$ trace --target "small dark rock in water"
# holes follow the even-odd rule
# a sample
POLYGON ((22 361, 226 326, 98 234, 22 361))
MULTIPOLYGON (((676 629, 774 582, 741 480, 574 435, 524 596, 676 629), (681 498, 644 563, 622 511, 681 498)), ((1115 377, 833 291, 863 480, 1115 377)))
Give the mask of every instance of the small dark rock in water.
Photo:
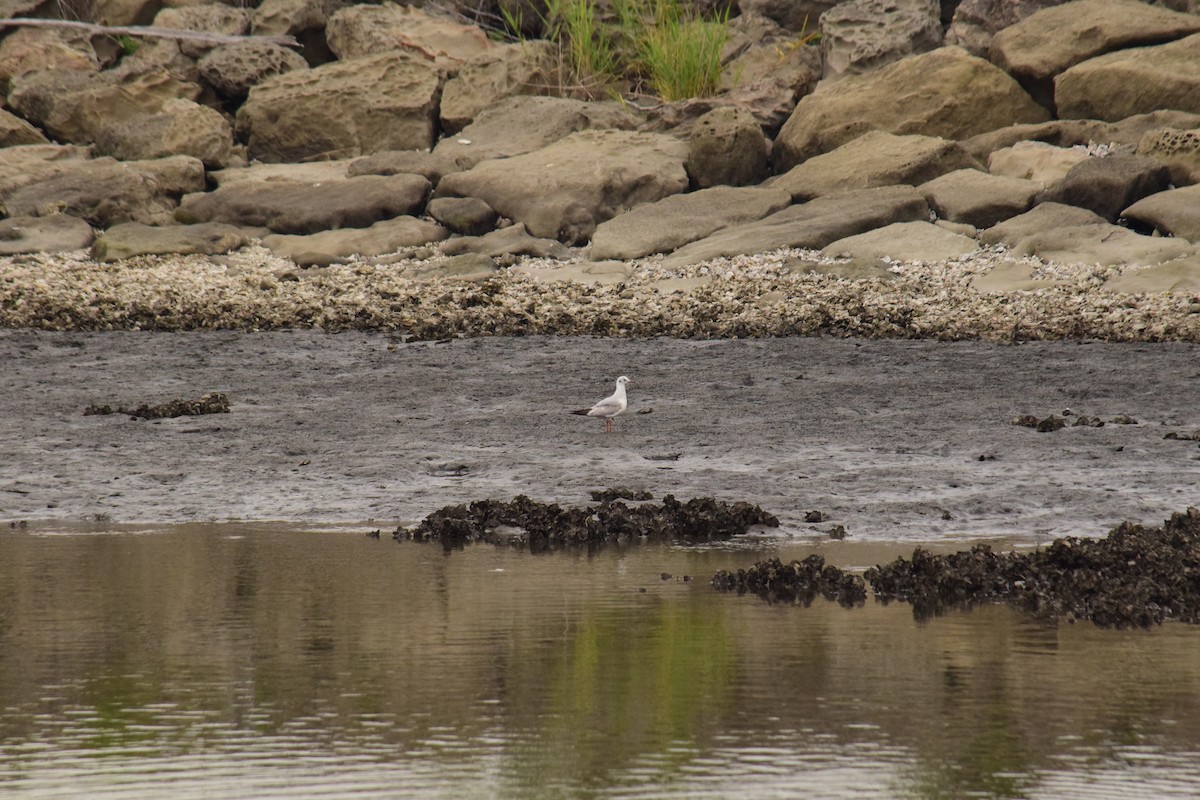
POLYGON ((84 409, 83 415, 125 414, 134 418, 151 419, 170 418, 184 416, 194 416, 217 413, 229 413, 230 407, 226 396, 218 391, 203 395, 199 400, 189 400, 178 399, 154 406, 143 404, 133 409, 93 404, 84 409))
POLYGON ((667 581, 671 580, 673 576, 667 572, 662 572, 659 578, 663 581, 667 581))
POLYGON ((804 519, 805 523, 821 523, 827 519, 826 515, 817 510, 813 510, 806 513, 804 519))
POLYGON ((830 538, 836 540, 843 540, 847 537, 847 532, 844 526, 840 525, 834 525, 827 533, 830 538))
POLYGON ((710 584, 719 591, 756 594, 770 602, 788 602, 809 605, 819 595, 848 607, 862 603, 867 595, 862 578, 849 574, 834 566, 825 564, 822 556, 815 554, 785 565, 778 557, 759 562, 747 569, 716 572, 710 584))
POLYGON ((778 519, 759 507, 745 502, 728 503, 711 498, 696 498, 683 503, 666 494, 661 504, 645 503, 631 508, 618 500, 601 501, 597 506, 564 509, 556 504, 542 504, 520 494, 510 502, 491 500, 474 501, 468 505, 448 506, 433 512, 412 529, 399 528, 392 534, 395 540, 440 541, 447 550, 479 541, 528 545, 535 552, 562 546, 615 544, 633 540, 704 542, 727 539, 744 533, 753 525, 778 526, 778 519), (518 535, 502 535, 496 530, 502 526, 521 529, 518 535))
POLYGON ((376 539, 380 539, 381 534, 380 530, 377 529, 367 532, 366 535, 369 538, 376 539))
POLYGON ((648 491, 642 490, 636 490, 624 487, 615 487, 602 490, 594 490, 589 493, 593 501, 606 503, 618 499, 622 499, 636 501, 642 501, 653 500, 653 494, 648 491))
POLYGON ((1175 514, 1157 529, 1124 522, 1102 539, 1063 538, 1036 552, 996 554, 986 545, 977 545, 968 551, 938 557, 918 547, 911 559, 902 559, 869 569, 864 576, 880 600, 908 600, 918 619, 983 602, 1004 602, 1039 616, 1070 621, 1084 618, 1102 627, 1150 627, 1167 619, 1200 624, 1200 509, 1190 508, 1184 513, 1175 514))

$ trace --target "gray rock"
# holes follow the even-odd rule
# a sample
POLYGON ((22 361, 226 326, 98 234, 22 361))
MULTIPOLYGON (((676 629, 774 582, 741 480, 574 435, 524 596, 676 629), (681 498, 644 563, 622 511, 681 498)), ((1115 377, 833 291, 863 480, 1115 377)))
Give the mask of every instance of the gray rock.
POLYGON ((688 154, 685 167, 694 185, 702 189, 720 185, 741 186, 761 183, 769 174, 768 155, 768 142, 757 119, 750 111, 734 107, 720 107, 702 115, 692 127, 688 143, 688 154))
POLYGON ((400 175, 396 176, 365 176, 324 183, 312 183, 293 181, 237 182, 206 193, 192 195, 184 199, 174 215, 177 221, 187 224, 213 221, 243 226, 265 227, 277 233, 306 234, 341 228, 365 228, 381 220, 421 212, 430 186, 422 176, 400 175))
POLYGON ((763 218, 790 205, 792 196, 786 191, 754 187, 743 188, 715 187, 686 194, 674 195, 655 202, 638 206, 599 225, 593 235, 590 257, 596 260, 640 258, 655 253, 669 252, 731 225, 738 225, 763 218))
POLYGON ((878 131, 872 131, 832 151, 810 159, 768 182, 769 187, 790 192, 794 200, 805 200, 847 190, 901 184, 920 184, 952 170, 981 167, 957 143, 941 138, 916 135, 900 136, 878 131))
POLYGON ((683 165, 687 151, 686 143, 664 135, 614 130, 577 132, 538 151, 510 158, 485 161, 468 171, 445 176, 436 188, 439 196, 479 197, 505 217, 524 223, 533 236, 558 239, 568 243, 582 243, 589 240, 597 224, 641 203, 650 202, 686 190, 688 183, 683 165))
POLYGON ((245 246, 261 232, 219 223, 208 223, 193 225, 150 226, 134 222, 114 225, 99 236, 92 248, 92 258, 102 262, 111 262, 142 255, 187 254, 220 254, 227 253, 245 246))
POLYGON ((964 169, 948 173, 918 186, 933 210, 941 219, 963 223, 983 229, 1028 210, 1042 186, 1030 180, 994 175, 972 169, 964 169))
POLYGON ((381 175, 414 174, 425 176, 435 187, 444 175, 462 170, 452 160, 429 151, 414 150, 382 151, 352 161, 347 170, 346 174, 351 177, 362 175, 381 175))
POLYGON ((251 88, 268 78, 297 70, 308 70, 308 64, 301 55, 283 46, 268 42, 248 40, 214 48, 199 61, 198 69, 201 79, 222 97, 234 100, 243 100, 251 88))
POLYGON ((1075 226, 1104 223, 1104 219, 1095 213, 1085 209, 1053 202, 1048 202, 1037 205, 1029 211, 999 223, 980 233, 980 241, 985 244, 1003 244, 1012 246, 1029 236, 1048 231, 1075 226))
POLYGON ((821 16, 819 27, 821 35, 820 45, 824 66, 823 77, 827 79, 870 71, 910 55, 929 51, 941 46, 943 37, 939 3, 935 0, 848 0, 835 6, 821 16))
POLYGON ((890 186, 881 188, 857 190, 828 195, 799 205, 791 206, 756 222, 725 228, 705 238, 684 246, 664 259, 664 265, 670 267, 683 266, 720 257, 766 252, 785 247, 819 249, 837 240, 896 222, 928 219, 929 207, 920 193, 910 186, 890 186))
POLYGON ((168 100, 157 113, 135 115, 102 128, 96 134, 96 152, 122 160, 140 160, 166 157, 172 155, 187 155, 201 160, 207 167, 219 169, 229 162, 233 151, 232 128, 227 120, 216 110, 185 99, 168 100))
POLYGON ((472 122, 483 110, 496 103, 499 99, 523 94, 540 93, 557 84, 555 63, 557 58, 553 45, 546 41, 535 40, 496 47, 464 65, 455 76, 447 81, 442 93, 439 111, 443 133, 450 134, 459 131, 472 122))
POLYGON ((1072 167, 1064 178, 1041 193, 1038 202, 1058 202, 1090 209, 1111 222, 1116 220, 1121 211, 1143 197, 1166 190, 1170 184, 1170 174, 1167 167, 1156 161, 1145 157, 1116 155, 1100 158, 1091 158, 1072 167))
POLYGON ((1044 260, 1072 264, 1124 265, 1133 264, 1154 265, 1195 253, 1194 245, 1184 240, 1140 235, 1126 228, 1105 223, 1060 228, 1036 233, 1019 240, 1013 247, 1014 254, 1038 256, 1044 260))
POLYGON ((837 240, 822 249, 822 255, 837 257, 851 257, 857 259, 874 259, 889 258, 902 261, 937 262, 964 256, 979 249, 979 245, 973 238, 948 231, 926 221, 897 222, 880 228, 837 240))
POLYGON ((474 253, 495 257, 507 255, 554 259, 567 259, 573 257, 572 251, 557 240, 533 237, 527 231, 523 224, 519 223, 478 237, 456 237, 441 243, 440 248, 446 255, 455 255, 474 253))
MULTIPOLYGON (((1054 102, 1060 117, 1097 119, 1113 121, 1166 108, 1195 113, 1200 112, 1200 71, 1195 67, 1200 60, 1200 33, 1168 44, 1124 50, 1090 59, 1063 72, 1054 80, 1054 102)), ((1194 19, 1200 28, 1200 18, 1188 15, 1194 19)))
POLYGON ((485 202, 477 198, 454 198, 446 197, 434 199, 428 203, 427 213, 454 233, 470 236, 482 235, 494 229, 499 214, 485 202))
POLYGON ((251 157, 265 161, 284 162, 355 156, 386 150, 427 149, 433 145, 435 130, 434 122, 440 78, 434 65, 402 52, 327 64, 313 69, 294 71, 268 78, 253 88, 237 115, 238 132, 247 142, 251 157))
POLYGON ((286 235, 272 234, 263 237, 263 245, 278 256, 291 259, 301 266, 324 266, 345 261, 355 255, 372 257, 395 252, 404 248, 417 246, 445 239, 450 234, 441 225, 409 216, 401 216, 377 222, 367 227, 327 230, 307 235, 286 235))
POLYGON ((70 251, 82 249, 90 246, 96 236, 92 227, 81 219, 63 214, 53 214, 45 216, 35 217, 28 216, 14 217, 0 221, 0 257, 26 253, 70 251))
POLYGON ((1146 225, 1161 233, 1181 237, 1195 243, 1200 243, 1200 184, 1161 192, 1147 196, 1123 210, 1120 216, 1146 225))
POLYGON ((1175 128, 1165 127, 1148 132, 1141 139, 1136 150, 1137 155, 1153 158, 1166 165, 1171 173, 1172 182, 1178 186, 1200 183, 1200 130, 1182 130, 1175 128))

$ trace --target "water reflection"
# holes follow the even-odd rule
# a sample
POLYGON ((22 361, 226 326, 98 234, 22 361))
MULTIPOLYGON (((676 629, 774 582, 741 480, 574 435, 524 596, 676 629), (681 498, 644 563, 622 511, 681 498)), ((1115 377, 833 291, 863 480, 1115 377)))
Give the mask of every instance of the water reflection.
MULTIPOLYGON (((0 793, 24 797, 162 797, 168 785, 172 797, 682 797, 775 796, 958 798, 1195 796, 1200 790, 1200 631, 1176 624, 1146 633, 1036 624, 994 606, 918 624, 904 604, 847 610, 821 601, 804 610, 716 594, 704 582, 714 570, 762 558, 762 552, 652 549, 537 556, 480 545, 446 557, 438 548, 373 540, 354 534, 213 525, 142 535, 0 535, 0 793)), ((825 556, 844 565, 884 559, 848 548, 825 556)))

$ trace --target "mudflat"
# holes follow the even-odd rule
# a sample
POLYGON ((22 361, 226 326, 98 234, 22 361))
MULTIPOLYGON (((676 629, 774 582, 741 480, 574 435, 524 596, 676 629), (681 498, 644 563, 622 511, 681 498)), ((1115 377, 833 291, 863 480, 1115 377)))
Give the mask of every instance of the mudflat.
POLYGON ((836 524, 857 540, 924 541, 1002 537, 1033 543, 1064 535, 1100 536, 1123 519, 1153 523, 1200 500, 1200 449, 1196 440, 1163 438, 1200 430, 1200 346, 1180 343, 1031 342, 1018 344, 804 338, 705 341, 563 337, 477 338, 407 343, 387 334, 298 332, 74 333, 2 330, 0 348, 4 390, 0 398, 0 520, 43 526, 242 519, 364 524, 385 529, 412 523, 444 504, 525 494, 542 501, 585 505, 590 490, 621 485, 685 499, 698 496, 750 501, 779 516, 783 536, 823 537, 836 524), (82 413, 91 404, 126 407, 200 398, 211 391, 226 394, 231 412, 153 420, 82 413), (600 420, 568 414, 608 395, 618 374, 631 377, 629 410, 607 435, 600 420), (1069 426, 1046 434, 1011 423, 1019 415, 1064 414, 1105 420, 1103 427, 1069 426), (804 521, 815 510, 823 521, 804 521))

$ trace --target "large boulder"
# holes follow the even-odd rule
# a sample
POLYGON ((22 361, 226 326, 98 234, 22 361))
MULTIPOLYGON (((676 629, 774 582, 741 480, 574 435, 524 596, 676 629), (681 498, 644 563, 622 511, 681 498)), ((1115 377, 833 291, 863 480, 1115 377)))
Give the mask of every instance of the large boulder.
POLYGON ((54 28, 20 27, 8 30, 0 42, 0 89, 7 90, 11 78, 31 72, 50 70, 78 71, 95 73, 100 70, 100 62, 91 43, 90 37, 86 32, 54 28))
POLYGON ((798 201, 849 190, 900 184, 918 185, 952 170, 981 167, 955 142, 935 137, 915 135, 899 136, 878 131, 872 131, 832 151, 809 159, 769 182, 770 187, 787 191, 798 201))
POLYGON ((776 139, 773 157, 777 173, 834 148, 870 130, 961 139, 1018 122, 1038 122, 1048 119, 1048 112, 1034 102, 1008 74, 959 48, 950 47, 912 56, 867 74, 848 76, 839 81, 820 85, 813 93, 802 99, 776 139))
POLYGON ((989 154, 987 164, 989 173, 998 176, 1032 181, 1044 188, 1054 184, 1064 178, 1075 165, 1090 158, 1084 149, 1061 147, 1039 141, 1021 141, 1011 146, 998 149, 989 154))
POLYGON ((531 236, 522 223, 517 223, 481 236, 467 236, 451 238, 441 243, 438 248, 447 255, 456 256, 470 253, 494 257, 506 257, 525 256, 547 259, 567 259, 572 257, 572 251, 556 239, 550 239, 531 236))
POLYGON ((1200 113, 1200 33, 1168 44, 1119 51, 1091 59, 1066 70, 1055 79, 1055 103, 1059 117, 1096 119, 1113 121, 1162 109, 1200 113))
POLYGON ((679 140, 659 134, 615 130, 579 131, 533 153, 482 162, 471 170, 445 176, 436 188, 439 196, 477 196, 503 215, 523 223, 532 235, 576 244, 588 242, 597 224, 635 206, 684 191, 689 184, 684 167, 688 146, 679 140))
POLYGON ((253 88, 237 115, 237 129, 246 139, 251 157, 266 161, 286 162, 322 158, 355 156, 385 150, 430 149, 435 139, 435 117, 440 80, 436 66, 403 51, 330 64, 308 70, 294 71, 268 78, 253 88))
POLYGON ((353 5, 339 10, 330 16, 326 24, 326 36, 329 47, 339 60, 347 60, 364 56, 403 51, 454 70, 467 61, 488 51, 495 46, 478 26, 460 23, 446 17, 433 15, 421 8, 390 3, 382 5, 353 5))
POLYGON ((1160 110, 1127 118, 1115 123, 1096 120, 1070 119, 1031 124, 1015 124, 974 136, 962 141, 963 146, 973 155, 985 161, 993 151, 1027 141, 1039 141, 1062 147, 1085 146, 1094 143, 1137 146, 1147 132, 1166 127, 1188 129, 1200 127, 1200 114, 1170 110, 1160 110))
POLYGON ((1166 165, 1171 173, 1172 182, 1179 186, 1200 183, 1200 130, 1183 130, 1167 127, 1147 132, 1138 143, 1136 154, 1155 159, 1166 165))
POLYGON ((1161 264, 1140 269, 1127 270, 1103 284, 1101 290, 1114 293, 1137 294, 1178 292, 1194 295, 1200 294, 1200 256, 1188 256, 1161 264))
POLYGON ((1077 0, 1038 11, 997 34, 992 41, 990 55, 992 61, 1015 77, 1039 102, 1050 108, 1053 101, 1053 80, 1056 75, 1093 57, 1118 49, 1164 43, 1200 31, 1200 18, 1134 0, 1077 0))
POLYGON ((820 44, 824 67, 823 75, 826 79, 870 71, 910 55, 929 51, 941 46, 943 34, 940 18, 940 6, 937 0, 848 0, 835 6, 821 16, 819 27, 821 35, 820 44))
POLYGON ((763 133, 759 123, 751 112, 737 107, 719 107, 701 116, 693 126, 688 141, 689 148, 686 169, 694 184, 701 189, 720 185, 741 186, 761 183, 769 174, 768 154, 769 144, 763 133))
POLYGON ((91 245, 95 237, 92 227, 84 220, 64 214, 51 214, 46 216, 36 217, 25 216, 8 218, 0 222, 0 257, 26 253, 42 253, 79 250, 91 245))
POLYGON ((1137 264, 1150 265, 1162 263, 1195 253, 1195 247, 1185 240, 1141 235, 1120 226, 1102 223, 1060 228, 1032 234, 1016 242, 1012 247, 1014 254, 1033 256, 1049 261, 1069 264, 1122 265, 1137 264))
POLYGON ((408 216, 401 216, 376 222, 366 228, 348 228, 323 231, 307 235, 291 235, 271 234, 263 238, 263 245, 278 256, 290 259, 303 267, 322 266, 345 261, 354 256, 374 257, 411 247, 445 239, 450 233, 438 224, 408 216))
POLYGON ((657 253, 670 252, 688 243, 705 237, 723 228, 757 220, 791 205, 791 195, 784 191, 754 187, 738 188, 720 186, 686 194, 674 195, 655 202, 638 206, 599 225, 593 235, 590 257, 595 260, 616 259, 629 260, 657 253))
POLYGON ((220 96, 232 100, 241 101, 246 97, 250 89, 268 78, 296 70, 308 69, 308 65, 304 58, 294 51, 271 42, 249 40, 215 47, 197 62, 200 78, 220 96))
POLYGON ((111 262, 142 255, 191 254, 220 254, 227 253, 245 246, 251 242, 257 232, 221 223, 207 223, 196 225, 180 225, 150 226, 135 222, 128 222, 113 226, 97 238, 92 248, 92 258, 102 262, 111 262))
POLYGON ((846 257, 863 260, 871 260, 887 258, 904 261, 939 262, 961 257, 979 250, 979 243, 971 237, 950 231, 924 220, 898 222, 873 230, 836 240, 822 249, 822 255, 833 257, 846 257))
POLYGON ((1150 228, 1159 233, 1182 237, 1194 243, 1200 243, 1200 184, 1151 194, 1121 211, 1121 216, 1150 228))
POLYGON ((471 60, 446 82, 441 98, 439 113, 442 127, 446 133, 453 133, 461 130, 475 119, 477 115, 500 99, 523 94, 551 94, 556 84, 556 52, 549 42, 537 40, 494 47, 490 51, 471 60))
POLYGON ((23 119, 5 110, 0 109, 0 148, 5 148, 10 146, 48 143, 46 137, 36 128, 23 119))
POLYGON ((430 200, 425 213, 454 233, 470 236, 481 236, 493 230, 499 218, 497 212, 486 203, 478 198, 465 198, 443 197, 430 200))
POLYGON ((242 226, 265 227, 276 233, 303 234, 348 227, 365 228, 380 220, 418 213, 423 209, 430 185, 422 176, 401 175, 397 176, 366 176, 320 183, 293 181, 236 182, 213 191, 186 197, 175 213, 176 220, 182 223, 221 222, 242 226))
POLYGON ((944 40, 947 45, 960 46, 975 55, 986 57, 995 34, 1044 8, 1061 4, 1070 0, 964 0, 955 7, 951 23, 947 29, 944 40))
POLYGON ((1110 222, 1115 222, 1121 211, 1140 199, 1167 189, 1170 184, 1170 174, 1168 168, 1155 160, 1137 156, 1114 155, 1102 158, 1090 158, 1071 168, 1063 179, 1049 187, 1039 197, 1040 202, 1055 202, 1078 206, 1093 211, 1110 222))
POLYGON ((91 158, 90 149, 74 145, 34 144, 0 147, 0 201, 21 187, 37 183, 55 175, 74 169, 78 164, 91 158))
POLYGON ((1029 211, 999 223, 981 232, 979 237, 981 242, 988 245, 1001 244, 1012 246, 1027 237, 1042 233, 1070 227, 1104 224, 1105 220, 1093 212, 1082 208, 1051 202, 1047 202, 1038 205, 1029 211))
POLYGON ((989 227, 1004 219, 1023 213, 1029 209, 1041 188, 1039 184, 1026 179, 993 175, 973 169, 964 169, 947 173, 917 187, 939 218, 980 228, 989 227))
MULTIPOLYGON (((165 8, 156 15, 154 22, 155 27, 230 35, 241 35, 249 32, 252 13, 248 8, 216 3, 205 3, 176 8, 165 8)), ((212 42, 185 39, 178 42, 178 46, 182 54, 192 59, 198 59, 219 45, 212 42)))
MULTIPOLYGON (((724 102, 751 113, 763 129, 773 138, 795 108, 797 100, 811 92, 821 76, 822 61, 819 47, 806 37, 786 31, 769 19, 743 11, 742 15, 729 22, 730 39, 725 52, 737 55, 724 63, 719 86, 720 92, 710 102, 724 102)), ((658 109, 651 109, 650 114, 659 114, 658 109)), ((695 98, 684 107, 702 99, 695 98)))
POLYGON ((119 160, 136 160, 160 158, 179 154, 197 158, 210 168, 219 169, 227 164, 233 153, 232 128, 227 119, 214 109, 183 98, 167 101, 158 113, 137 115, 105 127, 98 132, 96 138, 96 151, 101 154, 110 155, 119 160))

